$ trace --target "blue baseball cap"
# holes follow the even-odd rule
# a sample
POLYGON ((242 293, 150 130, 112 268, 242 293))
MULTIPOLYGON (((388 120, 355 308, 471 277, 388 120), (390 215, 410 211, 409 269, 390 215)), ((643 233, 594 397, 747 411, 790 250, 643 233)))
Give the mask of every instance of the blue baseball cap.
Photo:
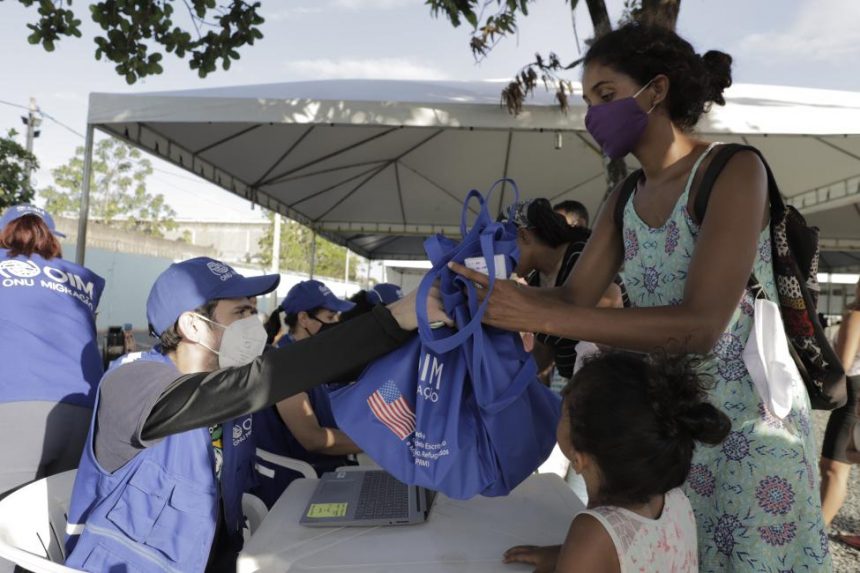
POLYGON ((373 305, 382 304, 386 305, 395 302, 403 297, 402 289, 397 285, 390 283, 381 283, 367 291, 367 298, 373 305))
POLYGON ((147 318, 155 334, 160 335, 175 323, 182 313, 192 311, 210 301, 218 299, 253 297, 268 293, 276 289, 280 281, 280 275, 266 275, 254 277, 244 277, 228 265, 208 257, 199 257, 173 264, 157 278, 150 292, 147 302, 147 318))
POLYGON ((318 308, 322 308, 337 312, 347 312, 355 307, 354 303, 340 299, 334 295, 330 289, 320 281, 312 280, 306 280, 293 286, 281 304, 281 308, 288 314, 296 314, 303 311, 308 311, 318 308))
POLYGON ((56 236, 64 238, 66 235, 56 230, 55 224, 51 215, 41 208, 34 205, 26 204, 22 204, 9 207, 0 218, 0 231, 10 223, 26 215, 34 215, 42 219, 51 232, 56 236))

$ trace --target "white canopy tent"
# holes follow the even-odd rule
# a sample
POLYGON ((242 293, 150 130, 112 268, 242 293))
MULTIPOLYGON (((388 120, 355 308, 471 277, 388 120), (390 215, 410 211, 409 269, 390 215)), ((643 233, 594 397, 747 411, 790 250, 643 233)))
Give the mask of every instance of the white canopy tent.
MULTIPOLYGON (((568 113, 561 113, 551 94, 539 89, 520 115, 514 117, 499 105, 503 83, 360 80, 334 80, 139 94, 95 94, 90 95, 85 169, 89 168, 94 128, 108 133, 189 171, 233 193, 306 224, 323 235, 369 258, 422 258, 421 238, 435 232, 457 235, 462 200, 470 187, 485 189, 501 176, 515 178, 524 198, 578 199, 594 213, 606 189, 602 156, 584 128, 585 105, 575 97, 568 113)), ((821 227, 826 246, 841 250, 860 250, 860 212, 854 206, 860 199, 860 93, 768 86, 738 85, 728 90, 726 107, 716 107, 699 123, 698 132, 719 141, 743 141, 761 148, 770 161, 784 194, 821 227)), ((86 236, 88 189, 83 190, 77 260, 82 261, 86 236)), ((493 198, 493 210, 512 199, 509 186, 493 198)))

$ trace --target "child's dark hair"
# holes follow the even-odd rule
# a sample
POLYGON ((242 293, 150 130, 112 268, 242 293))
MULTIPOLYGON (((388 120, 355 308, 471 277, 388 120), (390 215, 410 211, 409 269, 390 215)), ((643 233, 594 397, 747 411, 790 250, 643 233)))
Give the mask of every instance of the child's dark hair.
POLYGON ((670 84, 666 107, 672 121, 681 128, 690 129, 695 126, 701 115, 707 111, 711 103, 724 104, 723 91, 732 84, 731 71, 732 57, 720 51, 709 51, 702 55, 697 54, 689 43, 668 28, 631 23, 602 36, 593 43, 585 57, 584 64, 597 63, 608 66, 630 77, 643 86, 659 74, 667 76, 670 84))
POLYGON ((698 360, 689 356, 671 356, 664 353, 650 356, 611 352, 599 355, 587 361, 574 377, 567 390, 565 403, 570 417, 571 439, 574 448, 593 457, 600 469, 602 485, 598 502, 609 505, 622 505, 648 502, 650 496, 662 494, 683 484, 688 474, 696 441, 714 445, 723 441, 731 429, 730 418, 707 401, 707 379, 695 371, 698 360))
POLYGON ((562 215, 554 211, 549 201, 544 198, 539 198, 530 202, 527 210, 528 228, 533 231, 540 241, 552 247, 557 247, 564 244, 587 241, 590 233, 586 228, 570 226, 562 215))

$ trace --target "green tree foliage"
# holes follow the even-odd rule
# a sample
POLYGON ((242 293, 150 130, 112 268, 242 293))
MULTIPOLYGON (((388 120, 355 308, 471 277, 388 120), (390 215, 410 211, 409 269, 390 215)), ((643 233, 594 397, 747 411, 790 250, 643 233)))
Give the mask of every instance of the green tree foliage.
MULTIPOLYGON (((471 27, 469 46, 477 61, 486 58, 500 40, 517 32, 518 19, 529 16, 528 7, 537 0, 426 0, 433 17, 445 16, 454 27, 459 27, 465 20, 471 27)), ((519 114, 525 100, 541 84, 547 89, 555 89, 557 102, 564 111, 568 106, 568 98, 572 93, 572 84, 564 73, 580 65, 582 58, 569 62, 564 62, 551 50, 547 55, 536 54, 534 60, 521 68, 501 94, 503 103, 512 114, 519 114)), ((625 0, 621 20, 621 24, 633 21, 668 27, 674 29, 680 7, 681 0, 625 0)), ((612 30, 604 0, 585 0, 596 38, 612 30)), ((572 11, 578 6, 580 0, 567 0, 572 11)))
MULTIPOLYGON (((114 63, 116 72, 131 84, 144 77, 162 73, 162 61, 165 53, 171 53, 183 60, 187 59, 190 67, 203 77, 216 70, 219 60, 224 70, 228 70, 232 61, 240 59, 239 49, 263 37, 260 27, 265 20, 257 13, 261 2, 247 2, 239 0, 145 0, 105 0, 90 3, 88 11, 91 19, 103 32, 94 39, 96 46, 95 57, 100 60, 104 57, 114 63)), ((34 10, 39 15, 35 21, 27 25, 31 32, 28 41, 32 44, 41 44, 46 51, 53 52, 57 42, 66 37, 81 37, 81 20, 73 5, 73 0, 17 0, 23 5, 34 10)))
MULTIPOLYGON (((310 229, 294 221, 284 219, 281 226, 280 257, 280 270, 287 271, 309 273, 312 249, 313 233, 310 229)), ((344 275, 346 258, 346 248, 335 244, 321 237, 317 237, 315 276, 320 276, 343 279, 344 275)), ((271 265, 273 247, 274 225, 270 224, 266 232, 259 242, 261 253, 261 262, 267 267, 271 265)), ((358 256, 351 254, 349 277, 355 280, 358 276, 358 256)), ((273 222, 273 214, 269 213, 269 222, 273 222)))
MULTIPOLYGON (((93 155, 89 213, 91 217, 113 227, 138 231, 157 237, 163 237, 164 232, 175 229, 175 211, 166 203, 163 195, 149 193, 146 189, 146 181, 153 171, 151 162, 143 157, 141 152, 124 144, 118 140, 110 138, 101 140, 96 144, 93 155)), ((65 164, 50 171, 54 184, 40 191, 40 195, 46 200, 46 209, 56 215, 77 216, 83 179, 84 147, 78 147, 74 156, 65 164)))
MULTIPOLYGON (((527 17, 529 5, 537 0, 425 0, 433 16, 444 16, 457 28, 464 19, 472 28, 469 45, 475 58, 479 60, 487 56, 499 40, 516 33, 518 18, 527 17)), ((515 116, 521 111, 525 101, 539 85, 555 90, 556 98, 562 110, 567 110, 569 97, 573 92, 573 86, 565 73, 579 65, 583 57, 565 64, 553 51, 544 56, 536 53, 534 61, 520 68, 509 84, 501 91, 502 104, 515 116)), ((662 26, 674 30, 680 8, 681 0, 625 0, 620 24, 636 21, 647 25, 662 26)), ((585 0, 594 31, 594 38, 585 40, 586 44, 611 31, 612 26, 604 0, 585 0)), ((627 175, 627 168, 622 158, 606 162, 607 196, 627 175)), ((567 0, 572 12, 581 0, 567 0)), ((575 26, 572 31, 576 37, 575 26)))
POLYGON ((0 211, 11 205, 31 202, 34 192, 28 176, 29 171, 37 169, 38 165, 37 158, 15 140, 17 133, 10 129, 6 137, 0 136, 0 211))

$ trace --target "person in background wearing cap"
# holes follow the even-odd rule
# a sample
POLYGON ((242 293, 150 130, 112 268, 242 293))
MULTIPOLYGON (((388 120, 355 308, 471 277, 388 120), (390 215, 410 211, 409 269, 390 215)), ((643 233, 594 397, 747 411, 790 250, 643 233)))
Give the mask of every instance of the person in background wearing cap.
POLYGON ((352 295, 348 300, 356 305, 354 308, 341 314, 340 321, 346 321, 369 311, 375 306, 381 304, 390 304, 398 300, 404 296, 401 287, 392 283, 380 283, 372 288, 365 290, 361 290, 352 295))
POLYGON ((0 220, 0 368, 0 496, 24 483, 76 467, 86 438, 97 384, 103 373, 96 335, 95 314, 105 281, 87 269, 63 259, 58 232, 50 215, 41 208, 31 205, 17 205, 7 209, 0 220))
MULTIPOLYGON (((416 326, 414 295, 308 339, 261 355, 266 342, 266 332, 256 316, 256 297, 276 289, 280 276, 243 277, 229 266, 203 256, 172 265, 155 281, 147 302, 147 317, 159 343, 155 350, 107 372, 100 383, 89 434, 75 482, 69 507, 66 545, 68 566, 92 572, 119 570, 142 573, 235 571, 235 557, 242 545, 241 495, 254 484, 253 462, 258 432, 251 414, 323 383, 354 379, 367 362, 386 354, 407 340, 416 326)), ((427 308, 432 318, 449 323, 437 294, 427 308)))
MULTIPOLYGON (((258 432, 256 469, 258 473, 257 486, 250 492, 262 499, 270 509, 289 484, 301 475, 274 462, 271 454, 298 459, 310 463, 319 475, 345 465, 354 464, 347 456, 361 451, 347 435, 338 429, 332 412, 327 389, 323 386, 316 386, 254 414, 254 425, 258 432)), ((315 280, 306 280, 293 286, 279 307, 279 312, 285 312, 288 331, 276 342, 279 348, 314 336, 327 326, 338 322, 340 313, 351 311, 356 304, 337 298, 325 284, 315 280)))

